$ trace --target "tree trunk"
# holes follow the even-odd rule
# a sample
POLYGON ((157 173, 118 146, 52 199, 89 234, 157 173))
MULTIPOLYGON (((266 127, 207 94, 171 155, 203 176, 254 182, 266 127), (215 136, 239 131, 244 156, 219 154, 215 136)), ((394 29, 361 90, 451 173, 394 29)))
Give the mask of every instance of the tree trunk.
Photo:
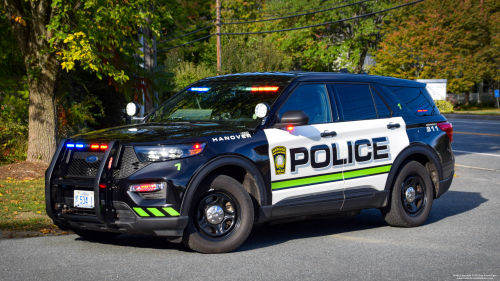
MULTIPOLYGON (((41 161, 49 164, 55 152, 57 137, 57 122, 56 103, 54 89, 59 66, 60 65, 53 54, 52 57, 46 59, 45 64, 42 68, 40 73, 37 78, 29 78, 29 139, 28 146, 27 161, 41 161)), ((51 56, 46 54, 41 56, 51 56)))
POLYGON ((468 92, 466 93, 465 94, 464 99, 464 103, 465 105, 469 105, 470 103, 470 93, 468 92))
POLYGON ((29 91, 29 131, 27 161, 33 161, 50 163, 56 148, 57 134, 57 119, 54 90, 56 79, 59 69, 59 63, 54 53, 50 51, 51 47, 48 41, 53 34, 47 31, 47 26, 52 16, 52 0, 27 1, 17 0, 2 0, 13 32, 23 56, 28 75, 29 91), (22 22, 15 18, 23 18, 22 22))
POLYGON ((364 71, 363 70, 364 63, 368 50, 367 48, 361 51, 359 59, 355 68, 354 69, 354 73, 359 74, 360 74, 364 71))

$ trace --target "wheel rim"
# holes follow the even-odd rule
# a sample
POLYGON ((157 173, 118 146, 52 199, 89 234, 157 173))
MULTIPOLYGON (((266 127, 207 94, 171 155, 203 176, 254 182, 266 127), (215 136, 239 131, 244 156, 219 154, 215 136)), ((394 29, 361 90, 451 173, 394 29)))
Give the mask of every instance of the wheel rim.
POLYGON ((422 180, 418 176, 414 175, 409 175, 404 181, 402 185, 401 194, 403 208, 407 214, 413 217, 418 216, 424 209, 426 205, 427 201, 425 192, 425 186, 422 180))
POLYGON ((218 238, 225 237, 229 235, 238 228, 240 221, 239 207, 231 197, 225 194, 219 193, 211 193, 203 198, 198 204, 196 210, 196 225, 199 232, 211 238, 218 238))

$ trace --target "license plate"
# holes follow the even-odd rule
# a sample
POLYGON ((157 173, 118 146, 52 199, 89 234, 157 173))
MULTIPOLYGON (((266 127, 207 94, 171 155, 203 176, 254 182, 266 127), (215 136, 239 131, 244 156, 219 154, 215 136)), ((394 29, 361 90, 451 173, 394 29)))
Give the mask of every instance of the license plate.
POLYGON ((89 191, 75 190, 74 193, 74 207, 81 208, 94 208, 94 193, 93 191, 89 191))

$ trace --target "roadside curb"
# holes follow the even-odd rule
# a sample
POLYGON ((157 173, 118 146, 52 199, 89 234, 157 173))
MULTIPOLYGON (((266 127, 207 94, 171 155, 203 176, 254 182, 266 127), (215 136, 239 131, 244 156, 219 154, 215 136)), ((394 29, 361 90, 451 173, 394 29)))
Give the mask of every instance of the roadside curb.
POLYGON ((483 115, 465 114, 443 114, 446 118, 461 119, 483 120, 499 120, 500 122, 500 116, 488 115, 483 115))

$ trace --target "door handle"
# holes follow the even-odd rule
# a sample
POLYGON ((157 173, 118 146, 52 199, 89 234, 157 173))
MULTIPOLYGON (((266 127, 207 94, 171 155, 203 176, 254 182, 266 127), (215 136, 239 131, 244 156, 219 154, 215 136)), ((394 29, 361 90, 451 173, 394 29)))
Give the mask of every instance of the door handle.
POLYGON ((338 134, 334 131, 330 132, 328 131, 324 131, 326 132, 321 133, 321 137, 335 136, 338 134))
POLYGON ((400 128, 400 124, 396 123, 397 124, 391 124, 393 123, 387 125, 388 130, 389 129, 396 128, 400 128))

